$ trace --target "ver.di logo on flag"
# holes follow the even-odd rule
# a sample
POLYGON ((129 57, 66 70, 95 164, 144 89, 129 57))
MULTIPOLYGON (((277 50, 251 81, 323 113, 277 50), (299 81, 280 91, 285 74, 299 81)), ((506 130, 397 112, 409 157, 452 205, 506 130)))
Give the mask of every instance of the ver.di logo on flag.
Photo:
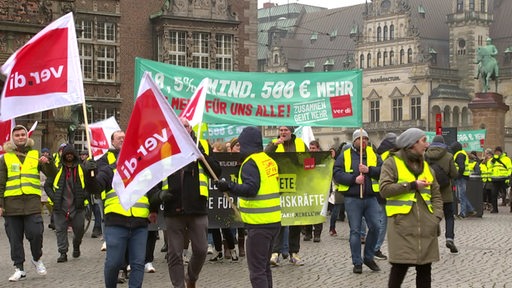
POLYGON ((68 28, 61 28, 52 30, 42 36, 37 43, 30 43, 23 47, 19 52, 9 78, 6 84, 5 97, 18 96, 35 96, 43 94, 61 92, 67 92, 67 65, 68 59, 62 55, 67 56, 68 52, 68 28), (48 61, 39 61, 44 58, 48 61))

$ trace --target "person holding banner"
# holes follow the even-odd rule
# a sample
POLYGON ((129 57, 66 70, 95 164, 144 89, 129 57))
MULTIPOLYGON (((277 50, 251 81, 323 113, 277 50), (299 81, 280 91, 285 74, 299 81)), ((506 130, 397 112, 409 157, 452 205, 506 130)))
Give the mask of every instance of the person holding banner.
MULTIPOLYGON (((167 260, 169 273, 173 287, 180 288, 186 283, 187 288, 195 287, 207 255, 208 244, 207 239, 208 217, 208 186, 209 178, 214 178, 221 173, 220 165, 211 154, 212 149, 206 140, 200 140, 198 147, 207 163, 195 161, 167 177, 169 189, 164 197, 164 214, 166 223, 168 244, 167 260), (192 247, 192 254, 187 267, 187 272, 184 271, 183 258, 184 241, 185 233, 188 233, 192 247), (210 167, 214 175, 210 171, 206 165, 210 167)), ((187 119, 180 118, 181 123, 186 129, 192 139, 196 143, 196 137, 187 119)))
POLYGON ((10 283, 25 279, 26 275, 24 268, 25 254, 23 244, 24 234, 30 244, 32 255, 31 261, 39 275, 47 275, 47 270, 41 259, 42 255, 43 235, 44 228, 41 210, 40 171, 48 177, 54 177, 56 170, 52 162, 45 156, 39 157, 39 151, 32 148, 35 141, 27 136, 28 132, 24 126, 16 125, 12 131, 10 140, 2 145, 5 153, 0 159, 0 216, 4 217, 6 233, 8 237, 11 251, 11 257, 15 267, 15 272, 9 279, 10 283))
MULTIPOLYGON (((314 240, 312 241, 317 243, 321 241, 321 233, 323 229, 323 223, 317 223, 319 224, 309 225, 305 225, 304 228, 305 233, 304 240, 305 241, 309 241, 312 239, 314 240)), ((322 151, 320 147, 320 145, 318 141, 314 140, 309 143, 309 151, 314 152, 322 151)))
POLYGON ((246 127, 239 136, 240 150, 243 159, 238 177, 238 183, 224 180, 220 180, 216 185, 220 191, 229 193, 238 196, 241 217, 247 229, 246 255, 252 287, 257 288, 273 287, 271 269, 269 259, 273 250, 272 246, 280 230, 281 224, 281 214, 278 173, 278 164, 262 150, 262 134, 256 127, 246 127))
MULTIPOLYGON (((305 152, 309 149, 302 139, 293 134, 295 130, 293 126, 279 126, 279 136, 277 139, 273 139, 265 148, 265 153, 282 152, 305 152)), ((290 261, 294 266, 302 266, 305 264, 299 256, 300 244, 301 226, 289 226, 289 236, 288 241, 289 245, 290 261)), ((285 227, 283 226, 273 246, 273 252, 270 259, 271 265, 278 265, 279 261, 279 254, 282 249, 283 237, 285 227)))
POLYGON ((396 145, 400 150, 391 154, 382 166, 380 178, 380 194, 387 199, 386 212, 388 218, 388 244, 389 260, 391 267, 388 284, 390 288, 400 287, 410 266, 416 267, 416 287, 431 287, 431 266, 434 261, 439 261, 439 251, 438 238, 440 234, 439 224, 443 216, 443 202, 439 185, 435 177, 435 172, 425 160, 424 155, 426 150, 429 146, 424 131, 417 128, 409 128, 397 138, 396 145))
POLYGON ((369 139, 368 134, 364 129, 358 129, 353 132, 352 141, 352 146, 341 153, 334 164, 333 171, 333 179, 338 185, 337 187, 338 191, 344 194, 345 208, 347 213, 350 230, 350 240, 349 238, 353 266, 353 273, 362 274, 362 264, 366 265, 373 271, 380 271, 379 267, 374 260, 376 243, 378 239, 380 227, 380 218, 379 214, 380 208, 376 196, 379 191, 378 186, 378 181, 380 174, 382 162, 381 158, 368 143, 369 139), (363 258, 361 258, 361 227, 364 216, 368 229, 363 258))

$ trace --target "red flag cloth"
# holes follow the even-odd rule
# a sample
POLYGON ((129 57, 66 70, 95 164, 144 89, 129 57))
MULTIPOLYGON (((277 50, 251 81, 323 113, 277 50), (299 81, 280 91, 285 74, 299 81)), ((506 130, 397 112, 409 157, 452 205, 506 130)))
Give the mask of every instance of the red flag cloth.
POLYGON ((207 91, 209 87, 210 83, 210 78, 204 78, 199 84, 184 110, 182 110, 179 116, 180 118, 182 117, 188 120, 190 125, 193 127, 201 123, 202 123, 203 114, 204 114, 207 91))
POLYGON ((35 121, 35 122, 30 129, 27 134, 27 137, 29 137, 29 139, 35 130, 38 124, 38 121, 35 121))
POLYGON ((199 158, 201 154, 188 133, 161 92, 151 78, 149 74, 145 73, 140 84, 137 98, 127 127, 125 140, 117 161, 117 169, 112 184, 124 208, 128 209, 150 189, 171 174, 199 158))
POLYGON ((74 22, 72 13, 68 13, 50 24, 37 34, 11 56, 0 69, 6 76, 0 102, 0 120, 11 119, 20 116, 60 107, 83 103, 85 101, 79 55, 74 22))
POLYGON ((6 153, 3 149, 3 144, 8 141, 9 141, 11 136, 12 130, 15 126, 15 121, 16 120, 13 119, 5 121, 0 121, 0 142, 1 140, 0 147, 0 155, 6 153))
POLYGON ((116 131, 122 130, 113 116, 109 118, 102 121, 96 122, 88 125, 90 131, 91 147, 91 151, 94 159, 97 160, 103 156, 108 150, 111 145, 111 135, 116 131))

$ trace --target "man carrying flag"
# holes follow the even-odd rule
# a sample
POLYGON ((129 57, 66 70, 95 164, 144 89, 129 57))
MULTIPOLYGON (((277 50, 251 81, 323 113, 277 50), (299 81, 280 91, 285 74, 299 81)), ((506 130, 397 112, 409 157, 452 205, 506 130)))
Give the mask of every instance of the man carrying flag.
POLYGON ((13 128, 10 141, 4 144, 5 155, 0 158, 0 217, 4 216, 6 233, 9 239, 12 259, 16 268, 14 273, 9 279, 12 283, 23 279, 27 276, 24 267, 25 255, 23 245, 23 238, 25 234, 30 244, 32 255, 32 261, 39 275, 46 275, 47 271, 41 259, 42 255, 43 235, 43 221, 41 212, 40 170, 48 177, 54 177, 56 172, 55 168, 45 156, 39 157, 38 151, 33 149, 34 140, 27 137, 28 130, 23 125, 18 125, 13 128))
MULTIPOLYGON (((208 188, 209 178, 217 177, 211 174, 220 175, 221 171, 220 165, 211 155, 212 148, 205 140, 201 139, 199 149, 212 171, 206 169, 206 165, 197 161, 191 163, 168 177, 169 190, 164 203, 164 212, 167 230, 168 248, 167 258, 169 273, 173 287, 178 288, 184 287, 184 280, 187 288, 194 287, 206 258, 208 245, 207 241, 208 215, 208 188), (183 262, 184 236, 187 232, 192 244, 192 255, 185 274, 183 262)), ((188 132, 195 143, 196 137, 189 122, 184 118, 180 118, 181 122, 188 132)))

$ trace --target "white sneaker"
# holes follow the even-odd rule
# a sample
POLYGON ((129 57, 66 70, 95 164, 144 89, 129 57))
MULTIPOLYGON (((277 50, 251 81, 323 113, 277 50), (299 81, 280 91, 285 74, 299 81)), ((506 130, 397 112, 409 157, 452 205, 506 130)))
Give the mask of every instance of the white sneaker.
POLYGON ((131 266, 129 265, 128 264, 126 269, 128 273, 129 272, 131 271, 131 266))
POLYGON ((11 282, 15 282, 26 279, 26 272, 21 270, 18 268, 16 268, 14 273, 10 278, 9 276, 9 281, 11 282))
POLYGON ((211 244, 208 244, 207 254, 213 254, 213 248, 211 244))
POLYGON ((103 242, 103 243, 100 250, 102 251, 106 251, 107 249, 106 242, 103 242))
POLYGON ((273 266, 278 266, 279 264, 279 254, 277 253, 272 253, 270 260, 270 264, 273 266))
POLYGON ((37 273, 37 274, 42 275, 46 275, 47 273, 47 272, 46 268, 41 260, 36 261, 32 259, 32 262, 36 269, 37 273))
POLYGON ((147 273, 155 273, 156 271, 156 269, 154 268, 152 263, 150 262, 149 262, 145 264, 144 271, 147 273))

